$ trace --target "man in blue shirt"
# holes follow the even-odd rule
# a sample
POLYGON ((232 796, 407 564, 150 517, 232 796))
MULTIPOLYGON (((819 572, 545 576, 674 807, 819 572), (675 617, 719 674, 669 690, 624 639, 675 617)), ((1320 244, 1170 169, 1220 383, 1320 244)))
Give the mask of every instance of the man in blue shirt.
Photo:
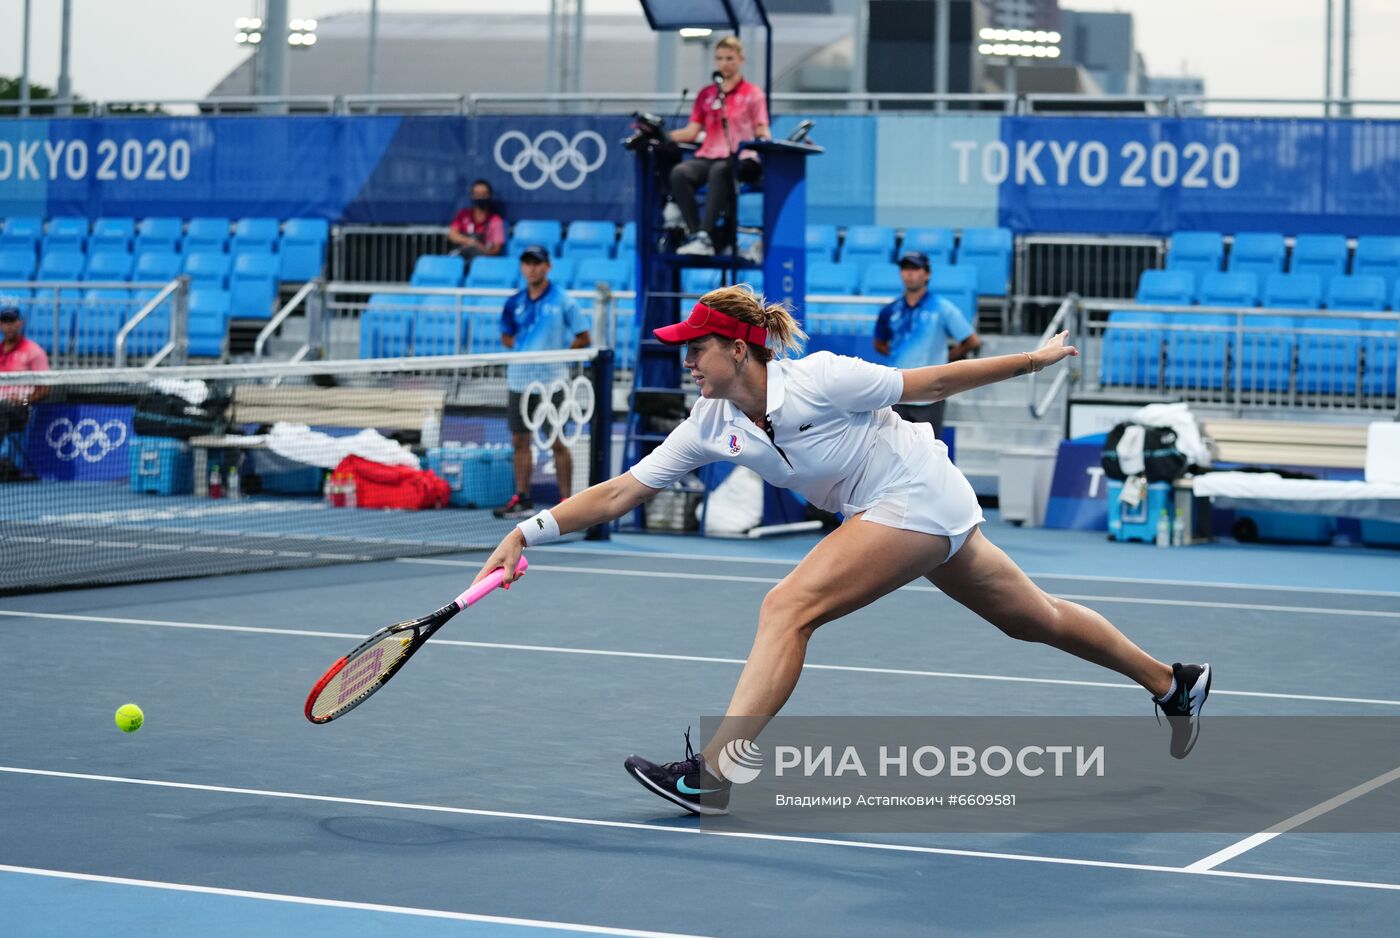
MULTIPOLYGON (((902 296, 881 309, 875 328, 874 347, 878 353, 889 357, 889 365, 903 369, 943 364, 958 360, 980 348, 981 341, 965 315, 951 302, 928 292, 931 271, 928 256, 921 251, 907 251, 899 259, 900 274, 905 288, 902 296)), ((941 438, 946 401, 898 404, 893 409, 906 420, 932 424, 936 436, 941 438)))
MULTIPOLYGON (((521 271, 526 287, 505 300, 501 323, 503 345, 514 351, 538 351, 588 347, 591 343, 588 319, 561 286, 549 282, 551 264, 548 249, 540 245, 526 245, 520 256, 521 271)), ((530 482, 533 471, 532 432, 525 422, 525 409, 535 415, 543 406, 548 421, 551 408, 556 415, 568 398, 569 366, 525 364, 507 366, 508 420, 514 451, 515 495, 492 514, 501 518, 523 518, 535 513, 530 493, 530 482)), ((571 452, 557 437, 552 447, 561 502, 570 496, 573 473, 571 452)))

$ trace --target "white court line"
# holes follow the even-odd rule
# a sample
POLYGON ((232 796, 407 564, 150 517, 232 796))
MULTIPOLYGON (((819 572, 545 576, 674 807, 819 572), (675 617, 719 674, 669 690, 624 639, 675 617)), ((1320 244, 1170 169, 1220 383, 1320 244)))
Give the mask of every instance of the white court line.
POLYGON ((1181 867, 948 848, 794 835, 730 831, 709 831, 693 826, 686 827, 414 803, 392 802, 322 795, 45 770, 0 765, 0 772, 31 776, 124 784, 411 811, 640 831, 656 834, 670 834, 887 851, 898 853, 947 856, 1160 873, 1400 891, 1400 883, 1343 880, 1215 870, 1193 870, 1181 867))
POLYGON ((1278 823, 1267 830, 1250 836, 1189 865, 1186 869, 1195 872, 1211 870, 1221 864, 1271 840, 1281 834, 1298 827, 1393 781, 1400 777, 1400 766, 1360 784, 1278 823))
MULTIPOLYGON (((1077 602, 1090 602, 1219 609, 1370 618, 1400 619, 1400 611, 1339 609, 1323 607, 1310 607, 1137 597, 1112 595, 1088 595, 1055 593, 1056 597, 1077 602)), ((587 567, 534 564, 530 569, 542 572, 586 574, 646 578, 772 584, 780 583, 780 578, 669 571, 642 571, 603 567, 587 567)), ((401 562, 428 565, 478 568, 480 563, 430 558, 403 558, 401 562)), ((935 586, 912 583, 899 589, 903 591, 942 594, 935 586)))
MULTIPOLYGON (((1394 591, 1349 589, 1235 582, 1086 575, 1027 571, 1027 575, 1034 579, 1056 579, 1141 585, 1158 585, 1197 588, 1205 587, 1227 589, 1389 597, 1400 598, 1400 592, 1394 591)), ((791 568, 796 566, 797 560, 727 555, 710 555, 669 552, 652 552, 632 550, 601 550, 583 547, 544 545, 533 549, 549 553, 582 554, 603 557, 632 557, 640 559, 651 558, 723 563, 781 565, 791 568)), ((420 558, 398 558, 399 562, 416 563, 420 558)))
POLYGON ((677 933, 637 930, 542 920, 518 918, 319 898, 99 875, 0 864, 0 872, 183 892, 363 911, 388 913, 412 916, 570 931, 582 933, 641 938, 698 938, 677 933))
MULTIPOLYGON (((46 613, 18 610, 0 610, 0 617, 31 618, 83 622, 95 622, 212 631, 304 637, 347 639, 358 642, 365 637, 360 633, 293 629, 72 614, 46 613)), ((1118 689, 1141 693, 1143 688, 1131 683, 1027 677, 1008 675, 825 664, 806 662, 803 670, 861 673, 885 675, 1118 689)), ((479 649, 516 651, 719 664, 742 666, 747 661, 735 658, 524 644, 486 642, 433 638, 433 644, 479 649)), ((1213 687, 1212 694, 1243 697, 1400 707, 1400 699, 1366 698, 1230 690, 1213 687)))

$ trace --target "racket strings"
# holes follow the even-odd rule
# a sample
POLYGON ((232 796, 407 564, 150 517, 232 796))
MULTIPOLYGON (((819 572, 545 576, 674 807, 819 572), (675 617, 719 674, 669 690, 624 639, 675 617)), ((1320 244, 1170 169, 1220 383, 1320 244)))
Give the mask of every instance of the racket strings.
POLYGON ((382 679, 393 670, 412 646, 415 633, 410 631, 389 634, 350 659, 322 689, 311 707, 311 714, 319 719, 352 707, 360 699, 373 690, 382 679))

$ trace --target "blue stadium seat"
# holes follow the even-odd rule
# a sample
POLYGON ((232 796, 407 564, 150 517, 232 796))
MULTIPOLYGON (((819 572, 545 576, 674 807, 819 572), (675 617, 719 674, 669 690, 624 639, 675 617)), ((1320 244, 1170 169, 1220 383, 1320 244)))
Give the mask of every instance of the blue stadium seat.
POLYGON ((807 260, 809 268, 816 262, 835 262, 838 248, 838 231, 836 226, 829 224, 823 225, 807 224, 805 230, 805 241, 807 260))
POLYGON ((1338 234, 1300 234, 1295 239, 1289 266, 1289 273, 1308 273, 1318 275, 1325 282, 1333 276, 1347 273, 1348 248, 1345 236, 1338 234))
MULTIPOLYGON (((520 272, 518 260, 514 257, 500 256, 481 256, 474 258, 465 280, 465 286, 473 288, 518 289, 520 285, 520 272)), ((446 286, 449 284, 420 284, 415 280, 415 285, 439 285, 446 286)))
POLYGON ((580 259, 592 256, 614 257, 617 237, 616 226, 613 222, 602 220, 578 220, 570 223, 563 245, 563 256, 580 259))
POLYGON ((181 272, 182 256, 172 251, 152 251, 138 254, 131 280, 138 282, 165 282, 175 278, 181 272))
POLYGON ((1249 272, 1213 272, 1201 275, 1197 297, 1200 304, 1210 306, 1256 306, 1259 301, 1259 279, 1256 274, 1249 272))
POLYGON ((543 245, 549 250, 551 257, 558 256, 563 238, 562 223, 556 220, 536 219, 523 219, 516 222, 512 230, 509 249, 507 253, 510 258, 517 261, 519 253, 526 245, 535 244, 543 245))
POLYGON ((859 288, 860 294, 866 296, 880 296, 892 298, 902 294, 904 288, 898 265, 889 262, 869 263, 863 268, 859 288))
POLYGON ((1235 235, 1230 251, 1227 269, 1231 272, 1247 272, 1256 274, 1262 282, 1268 275, 1282 272, 1286 251, 1285 237, 1279 233, 1246 232, 1235 235))
POLYGON ((1385 309, 1388 296, 1386 281, 1379 276, 1355 275, 1355 276, 1334 276, 1328 283, 1324 303, 1327 308, 1354 311, 1364 311, 1377 312, 1385 309))
POLYGON ((413 323, 417 307, 417 297, 408 295, 386 294, 372 294, 367 306, 360 316, 360 339, 359 358, 370 358, 404 357, 409 352, 413 323))
POLYGON ((953 256, 955 243, 955 236, 952 229, 935 227, 919 227, 907 229, 899 249, 900 253, 911 251, 920 251, 926 254, 932 264, 949 264, 953 256))
POLYGON ((863 267, 872 263, 893 263, 896 233, 894 227, 882 225, 852 225, 847 228, 845 239, 840 258, 843 263, 854 263, 863 267))
POLYGON ((232 309, 232 301, 230 292, 215 288, 201 288, 190 290, 188 309, 188 353, 195 357, 221 358, 224 353, 224 346, 232 309))
POLYGON ((629 221, 623 225, 619 239, 617 251, 619 255, 624 252, 636 253, 636 232, 637 226, 635 221, 629 221))
POLYGON ((1315 274, 1299 273, 1277 273, 1266 276, 1261 302, 1263 306, 1274 308, 1319 308, 1323 303, 1322 278, 1315 274))
POLYGON ((606 282, 611 290, 615 291, 632 289, 633 266, 624 259, 611 259, 600 257, 588 257, 580 261, 574 281, 577 290, 593 290, 598 282, 606 282))
POLYGON ((142 304, 135 303, 136 292, 114 288, 85 290, 81 311, 75 322, 74 353, 80 356, 113 355, 116 335, 126 320, 138 310, 142 304))
POLYGON ((38 244, 43 234, 43 220, 36 216, 13 216, 6 219, 3 229, 0 229, 0 249, 26 249, 33 253, 37 252, 38 244))
POLYGON ((279 262, 276 255, 268 252, 245 252, 236 256, 229 280, 229 288, 231 303, 232 318, 265 320, 271 318, 278 288, 279 262))
POLYGON ((1223 234, 1215 231, 1178 231, 1170 240, 1166 266, 1168 270, 1190 271, 1198 275, 1221 270, 1224 251, 1223 234))
POLYGON ((684 294, 702 295, 720 286, 721 278, 721 270, 712 268, 684 268, 681 273, 681 289, 684 294))
POLYGON ((764 296, 765 281, 762 269, 748 269, 738 271, 736 277, 736 282, 740 284, 747 284, 760 297, 764 296))
MULTIPOLYGON (((566 289, 574 289, 573 285, 580 262, 580 258, 570 256, 552 259, 549 276, 550 282, 566 289)), ((584 255, 586 259, 590 255, 584 255)))
POLYGON ((130 217, 101 217, 94 222, 89 245, 89 252, 110 251, 129 252, 135 232, 135 220, 130 217))
POLYGON ((839 264, 828 261, 810 261, 810 255, 807 270, 807 292, 813 294, 850 295, 856 293, 859 287, 861 269, 855 264, 839 264))
POLYGON ((1381 277, 1386 283, 1386 291, 1387 297, 1400 280, 1400 237, 1386 236, 1362 236, 1357 238, 1356 248, 1352 264, 1352 275, 1381 277))
POLYGON ((232 256, 216 251, 196 251, 184 253, 183 273, 190 277, 192 287, 210 287, 218 289, 227 289, 233 262, 232 256))
POLYGON ((162 251, 173 252, 178 251, 183 233, 183 222, 179 217, 155 216, 142 219, 137 226, 133 252, 138 255, 153 251, 162 251))
POLYGON ((324 218, 294 218, 286 221, 283 228, 279 251, 281 262, 280 277, 281 281, 304 282, 320 276, 325 266, 326 247, 329 239, 329 225, 324 218))
POLYGON ((469 331, 470 353, 492 353, 506 350, 501 335, 501 313, 497 310, 486 310, 476 309, 470 314, 467 324, 469 331))
POLYGON ((1167 316, 1165 385, 1172 388, 1217 389, 1225 386, 1227 369, 1235 338, 1236 317, 1228 315, 1175 314, 1167 316))
POLYGON ((42 253, 46 254, 55 251, 77 251, 81 252, 85 250, 89 233, 89 222, 86 217, 76 216, 58 216, 50 220, 42 241, 42 253))
POLYGON ((37 261, 36 255, 32 249, 18 248, 0 248, 0 281, 27 281, 32 279, 36 271, 37 261))
POLYGON ((1012 234, 1008 228, 971 228, 963 230, 956 257, 956 265, 961 266, 972 265, 979 272, 978 291, 981 295, 1002 296, 1007 295, 1013 248, 1012 234))
POLYGON ((740 191, 738 198, 738 226, 745 228, 763 228, 763 193, 758 191, 740 191))
POLYGON ((414 286, 425 287, 456 288, 462 286, 465 268, 465 260, 459 255, 423 255, 417 259, 409 283, 414 286))
POLYGON ((936 296, 946 299, 959 309, 970 324, 975 328, 977 324, 977 302, 979 282, 979 275, 977 270, 963 266, 933 264, 931 271, 929 289, 936 296))
POLYGON ((1139 387, 1157 387, 1160 381, 1159 373, 1164 337, 1165 315, 1160 313, 1121 310, 1111 312, 1104 331, 1103 354, 1100 366, 1100 383, 1105 386, 1116 385, 1139 387))
POLYGON ((1240 385, 1245 390, 1286 391, 1289 386, 1297 340, 1296 330, 1301 326, 1304 317, 1272 316, 1250 316, 1245 319, 1237 365, 1240 372, 1240 385))
POLYGON ((462 311, 456 297, 427 295, 418 298, 417 307, 414 311, 411 335, 412 355, 419 356, 464 354, 468 352, 466 331, 467 317, 462 311))
POLYGON ((1177 270, 1147 270, 1142 273, 1135 298, 1137 302, 1144 304, 1171 305, 1191 305, 1195 290, 1195 276, 1191 271, 1177 270))
POLYGON ((249 217, 240 219, 236 222, 232 239, 229 246, 229 252, 233 254, 256 253, 275 253, 278 247, 280 236, 280 224, 277 219, 264 217, 249 217))
POLYGON ((85 254, 76 250, 59 249, 45 252, 41 258, 36 280, 42 282, 65 281, 75 281, 79 279, 86 262, 85 254))
POLYGON ((1362 321, 1346 317, 1311 317, 1304 319, 1301 325, 1303 330, 1298 339, 1298 388, 1300 392, 1350 396, 1356 393, 1360 361, 1362 321))
POLYGON ((129 281, 134 268, 135 258, 124 251, 109 250, 90 254, 82 278, 86 281, 129 281))
POLYGON ((185 231, 182 249, 185 254, 199 252, 226 252, 230 233, 230 220, 225 217, 196 217, 190 219, 185 231))
POLYGON ((634 299, 629 298, 618 300, 614 310, 615 356, 615 367, 630 371, 637 367, 638 325, 634 299))
POLYGON ((35 290, 32 303, 25 311, 25 335, 41 346, 50 356, 67 353, 71 347, 76 313, 76 302, 81 299, 81 292, 76 290, 47 288, 35 290))

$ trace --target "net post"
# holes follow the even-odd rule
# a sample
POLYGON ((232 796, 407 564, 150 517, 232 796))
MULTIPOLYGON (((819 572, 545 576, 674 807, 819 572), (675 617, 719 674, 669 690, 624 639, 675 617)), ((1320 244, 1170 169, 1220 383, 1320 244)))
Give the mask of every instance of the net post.
MULTIPOLYGON (((598 351, 593 363, 592 378, 595 406, 590 428, 589 469, 589 486, 601 484, 611 478, 611 442, 613 418, 612 396, 614 351, 610 348, 603 348, 598 351)), ((586 540, 608 540, 610 536, 610 523, 606 522, 589 528, 586 534, 586 540)))

